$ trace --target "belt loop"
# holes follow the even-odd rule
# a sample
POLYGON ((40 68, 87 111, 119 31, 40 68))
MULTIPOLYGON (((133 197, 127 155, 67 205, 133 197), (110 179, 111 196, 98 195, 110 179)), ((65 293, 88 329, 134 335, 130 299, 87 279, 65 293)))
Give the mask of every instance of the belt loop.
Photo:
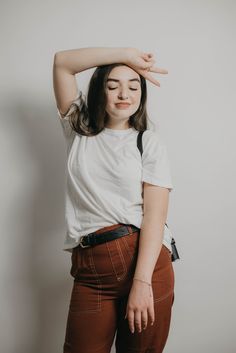
POLYGON ((127 227, 130 235, 131 233, 132 235, 133 231, 130 225, 127 225, 127 227))

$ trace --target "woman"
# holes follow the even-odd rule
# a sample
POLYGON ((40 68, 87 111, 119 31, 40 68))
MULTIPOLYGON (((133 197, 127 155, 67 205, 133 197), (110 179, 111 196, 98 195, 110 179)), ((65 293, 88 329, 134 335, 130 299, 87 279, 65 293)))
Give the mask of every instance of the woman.
POLYGON ((148 129, 146 106, 146 79, 158 86, 161 86, 151 73, 169 73, 165 70, 155 67, 153 54, 143 52, 135 48, 106 48, 99 47, 75 49, 57 52, 54 57, 53 78, 55 96, 60 120, 67 145, 67 157, 66 214, 67 232, 63 250, 72 252, 71 257, 72 264, 70 273, 74 280, 69 309, 64 346, 64 353, 109 353, 116 333, 116 353, 143 352, 159 353, 163 351, 168 336, 174 295, 174 273, 171 260, 171 238, 165 225, 168 207, 169 193, 173 188, 166 148, 155 131, 148 129), (94 67, 96 67, 90 81, 86 103, 81 91, 77 89, 75 74, 94 67), (144 131, 142 139, 143 147, 142 158, 137 147, 137 133, 144 131))

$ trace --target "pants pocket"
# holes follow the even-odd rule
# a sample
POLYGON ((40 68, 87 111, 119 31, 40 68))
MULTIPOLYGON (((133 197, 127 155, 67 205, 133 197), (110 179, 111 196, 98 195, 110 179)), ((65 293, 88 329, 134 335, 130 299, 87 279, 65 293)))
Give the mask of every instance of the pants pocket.
POLYGON ((70 312, 72 313, 79 314, 91 312, 91 313, 100 311, 101 309, 101 296, 100 285, 91 287, 89 284, 78 282, 80 281, 74 281, 70 302, 70 312))
POLYGON ((107 250, 109 254, 110 262, 113 270, 113 274, 115 275, 117 280, 119 281, 123 279, 127 273, 127 267, 123 251, 122 250, 122 244, 119 240, 123 239, 121 238, 119 239, 115 239, 109 242, 106 242, 107 250))
POLYGON ((72 313, 81 314, 79 313, 97 312, 101 310, 101 282, 99 276, 97 272, 94 264, 93 253, 92 248, 83 249, 81 250, 77 248, 74 254, 72 252, 72 265, 71 274, 75 277, 70 301, 70 312, 72 313))
POLYGON ((121 240, 123 243, 126 249, 127 254, 132 261, 137 257, 139 244, 139 233, 137 232, 130 234, 121 238, 121 240))

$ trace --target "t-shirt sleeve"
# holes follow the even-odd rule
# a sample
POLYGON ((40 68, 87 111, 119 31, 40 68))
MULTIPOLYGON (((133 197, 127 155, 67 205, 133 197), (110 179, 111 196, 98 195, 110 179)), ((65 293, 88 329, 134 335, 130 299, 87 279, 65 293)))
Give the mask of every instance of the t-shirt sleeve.
POLYGON ((143 133, 142 140, 143 147, 142 162, 142 181, 155 185, 168 188, 170 192, 173 188, 169 159, 166 146, 160 138, 157 132, 151 130, 147 130, 143 133))
POLYGON ((78 94, 74 101, 72 103, 67 112, 64 114, 61 113, 57 107, 57 113, 59 117, 59 120, 61 124, 63 131, 63 133, 65 137, 68 142, 72 140, 73 140, 74 137, 76 133, 76 131, 72 129, 69 119, 72 114, 80 114, 80 113, 82 110, 82 108, 85 103, 85 100, 84 102, 82 91, 79 90, 78 94))

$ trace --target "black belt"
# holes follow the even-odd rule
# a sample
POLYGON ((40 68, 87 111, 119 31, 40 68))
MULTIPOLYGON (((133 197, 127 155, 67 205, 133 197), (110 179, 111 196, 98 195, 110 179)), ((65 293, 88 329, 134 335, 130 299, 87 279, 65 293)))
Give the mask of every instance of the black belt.
MULTIPOLYGON (((97 244, 101 244, 105 242, 113 240, 129 234, 130 234, 130 232, 127 226, 123 225, 115 229, 110 230, 99 234, 100 233, 94 234, 96 233, 90 233, 86 235, 81 237, 78 246, 80 246, 83 248, 92 246, 97 244)), ((141 229, 133 225, 129 225, 129 228, 131 228, 133 232, 137 232, 141 229)))

